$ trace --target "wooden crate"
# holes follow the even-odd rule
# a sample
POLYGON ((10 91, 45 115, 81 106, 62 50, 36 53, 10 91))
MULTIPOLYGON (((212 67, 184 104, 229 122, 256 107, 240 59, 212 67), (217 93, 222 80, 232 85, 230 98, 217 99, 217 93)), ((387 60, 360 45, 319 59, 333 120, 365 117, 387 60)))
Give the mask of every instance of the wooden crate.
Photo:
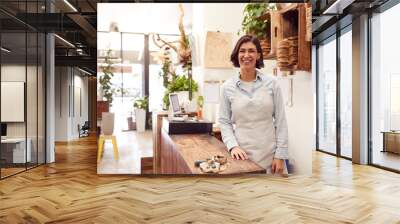
POLYGON ((272 11, 268 14, 270 14, 271 24, 269 32, 270 32, 271 40, 271 50, 268 56, 268 59, 276 59, 277 54, 277 49, 278 41, 282 39, 282 29, 280 15, 279 11, 272 11))
POLYGON ((311 42, 306 40, 307 27, 306 26, 306 4, 293 4, 289 6, 280 10, 281 25, 282 35, 282 40, 290 38, 297 37, 297 43, 298 41, 297 50, 297 63, 293 64, 291 70, 294 71, 298 70, 307 71, 311 71, 311 42))
POLYGON ((289 4, 277 11, 270 11, 263 17, 267 18, 269 16, 271 23, 271 25, 267 31, 270 33, 271 49, 270 53, 266 59, 274 59, 278 60, 277 55, 278 50, 278 46, 280 43, 282 41, 289 38, 297 37, 296 56, 297 62, 288 68, 280 69, 286 71, 294 71, 298 70, 307 71, 311 71, 311 42, 306 39, 307 32, 306 13, 306 4, 300 3, 294 4, 289 4))

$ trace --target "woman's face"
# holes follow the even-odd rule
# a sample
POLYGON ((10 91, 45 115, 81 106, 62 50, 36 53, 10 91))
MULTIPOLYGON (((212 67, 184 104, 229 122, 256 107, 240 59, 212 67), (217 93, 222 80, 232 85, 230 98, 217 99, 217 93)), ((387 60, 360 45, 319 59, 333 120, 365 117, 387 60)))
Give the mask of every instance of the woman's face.
POLYGON ((260 53, 258 53, 255 45, 251 42, 244 42, 240 47, 238 57, 240 68, 248 69, 251 68, 255 68, 257 60, 260 58, 260 53))

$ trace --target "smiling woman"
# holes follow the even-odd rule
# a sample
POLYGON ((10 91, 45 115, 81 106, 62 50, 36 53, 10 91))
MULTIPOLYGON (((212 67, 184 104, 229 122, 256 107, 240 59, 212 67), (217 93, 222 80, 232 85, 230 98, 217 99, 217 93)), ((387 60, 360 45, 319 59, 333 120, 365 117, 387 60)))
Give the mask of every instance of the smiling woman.
POLYGON ((286 120, 281 91, 276 79, 263 74, 255 69, 264 67, 261 47, 257 37, 246 35, 239 39, 231 55, 231 60, 234 66, 239 67, 240 73, 223 84, 222 88, 219 121, 223 140, 232 157, 239 160, 245 160, 250 159, 271 173, 287 174, 287 170, 285 165, 284 160, 288 159, 288 137, 286 120))

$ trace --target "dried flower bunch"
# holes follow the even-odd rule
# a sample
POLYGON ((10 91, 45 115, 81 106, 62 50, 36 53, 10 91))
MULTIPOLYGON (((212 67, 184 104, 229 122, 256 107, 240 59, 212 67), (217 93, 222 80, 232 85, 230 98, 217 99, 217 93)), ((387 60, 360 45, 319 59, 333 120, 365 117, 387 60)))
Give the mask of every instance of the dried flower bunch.
POLYGON ((169 101, 168 94, 172 92, 179 91, 189 91, 189 99, 191 99, 191 95, 193 91, 197 91, 198 87, 196 83, 192 78, 191 72, 192 68, 192 52, 188 36, 186 35, 183 23, 184 12, 182 4, 179 4, 179 25, 180 36, 179 40, 173 41, 167 41, 161 38, 159 34, 154 34, 152 39, 155 45, 160 48, 159 52, 153 54, 153 58, 162 66, 160 74, 163 78, 163 84, 166 89, 163 100, 165 106, 169 106, 169 101), (183 75, 177 75, 175 65, 181 65, 186 74, 183 75), (177 57, 177 61, 173 61, 172 54, 176 53, 177 57))

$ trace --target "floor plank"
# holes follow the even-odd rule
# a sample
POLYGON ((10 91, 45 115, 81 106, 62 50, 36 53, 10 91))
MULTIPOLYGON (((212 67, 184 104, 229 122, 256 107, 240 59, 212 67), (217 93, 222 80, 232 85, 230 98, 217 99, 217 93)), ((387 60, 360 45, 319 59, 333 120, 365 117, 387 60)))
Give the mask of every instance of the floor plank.
POLYGON ((214 178, 200 177, 142 177, 126 175, 96 175, 96 155, 97 151, 95 138, 91 137, 56 146, 56 163, 40 167, 0 181, 0 223, 165 223, 208 223, 212 222, 225 223, 400 223, 400 184, 400 175, 368 166, 354 165, 349 161, 317 152, 313 153, 313 175, 309 177, 305 176, 296 176, 285 178, 266 176, 247 176, 214 178))

